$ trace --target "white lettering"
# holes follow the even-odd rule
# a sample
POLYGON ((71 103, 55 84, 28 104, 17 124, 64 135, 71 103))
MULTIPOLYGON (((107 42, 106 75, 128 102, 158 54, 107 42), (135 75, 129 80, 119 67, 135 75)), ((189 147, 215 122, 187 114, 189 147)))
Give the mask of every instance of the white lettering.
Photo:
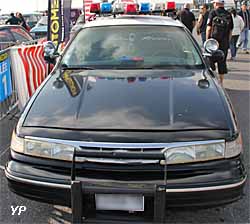
POLYGON ((23 211, 24 213, 27 209, 26 206, 15 206, 17 207, 11 206, 12 212, 12 216, 15 215, 16 211, 17 213, 17 209, 18 211, 17 215, 20 216, 23 211))
POLYGON ((21 213, 21 212, 25 212, 26 210, 26 206, 20 206, 18 215, 22 214, 21 213))
POLYGON ((0 64, 0 74, 2 74, 7 71, 8 67, 6 62, 2 62, 4 63, 0 64))
POLYGON ((16 206, 14 209, 14 206, 11 206, 12 211, 12 215, 14 215, 17 210, 19 207, 20 206, 16 206))

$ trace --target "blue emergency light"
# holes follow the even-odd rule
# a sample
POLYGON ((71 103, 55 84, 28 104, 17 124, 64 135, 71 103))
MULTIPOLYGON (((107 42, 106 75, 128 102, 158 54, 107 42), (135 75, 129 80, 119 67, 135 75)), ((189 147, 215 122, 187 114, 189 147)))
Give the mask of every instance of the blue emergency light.
POLYGON ((150 12, 150 3, 141 3, 140 8, 140 13, 145 14, 149 14, 150 12))
POLYGON ((105 2, 101 4, 101 13, 105 14, 106 13, 111 13, 112 11, 112 7, 111 3, 105 2))

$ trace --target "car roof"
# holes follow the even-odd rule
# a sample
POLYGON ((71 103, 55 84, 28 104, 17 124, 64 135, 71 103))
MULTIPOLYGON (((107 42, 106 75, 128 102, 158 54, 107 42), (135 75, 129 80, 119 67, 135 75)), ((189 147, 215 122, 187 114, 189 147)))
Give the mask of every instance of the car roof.
POLYGON ((6 25, 2 24, 4 25, 0 25, 0 29, 5 28, 19 28, 25 30, 21 25, 6 25))
POLYGON ((109 26, 129 25, 156 25, 167 26, 184 27, 184 26, 180 21, 172 19, 173 18, 161 16, 140 15, 124 15, 120 16, 120 15, 115 18, 113 16, 103 17, 97 17, 97 19, 88 23, 84 24, 83 27, 90 27, 109 26))

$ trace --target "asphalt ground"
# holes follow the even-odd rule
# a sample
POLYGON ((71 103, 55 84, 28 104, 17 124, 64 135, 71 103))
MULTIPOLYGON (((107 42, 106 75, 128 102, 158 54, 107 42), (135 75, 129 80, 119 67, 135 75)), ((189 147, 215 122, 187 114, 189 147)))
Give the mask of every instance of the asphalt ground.
MULTIPOLYGON (((8 188, 4 173, 2 169, 6 162, 8 157, 11 133, 16 123, 16 118, 10 115, 5 119, 0 122, 0 162, 1 166, 0 173, 0 223, 28 223, 70 223, 71 219, 71 212, 70 208, 40 203, 23 198, 12 193, 8 188), (19 215, 18 214, 12 215, 12 211, 11 206, 26 206, 27 210, 19 215)), ((224 86, 230 97, 237 115, 243 138, 245 164, 249 174, 250 160, 249 148, 250 144, 250 121, 249 117, 250 113, 250 56, 239 53, 237 61, 233 62, 229 62, 229 73, 226 77, 224 86)), ((196 210, 168 210, 166 216, 166 223, 238 223, 250 223, 250 187, 249 178, 248 178, 244 193, 244 197, 240 200, 232 204, 226 206, 208 209, 196 210)))

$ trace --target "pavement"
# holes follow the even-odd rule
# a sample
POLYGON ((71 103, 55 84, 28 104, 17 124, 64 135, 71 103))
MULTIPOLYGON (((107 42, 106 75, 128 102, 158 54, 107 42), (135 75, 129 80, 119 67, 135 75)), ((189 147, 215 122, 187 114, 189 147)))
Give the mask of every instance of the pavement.
MULTIPOLYGON (((51 223, 55 224, 60 223, 70 223, 71 217, 71 212, 70 208, 59 206, 51 205, 44 203, 40 203, 20 197, 9 191, 3 170, 1 168, 0 171, 0 223, 51 223), (20 215, 16 214, 12 216, 12 211, 11 206, 26 206, 27 210, 20 215)), ((229 74, 225 78, 224 88, 225 88, 231 100, 238 118, 239 125, 242 131, 244 148, 244 158, 246 167, 249 174, 250 162, 250 156, 249 152, 250 140, 250 121, 249 117, 250 113, 250 55, 242 54, 240 51, 235 62, 228 62, 229 74)), ((232 204, 225 206, 215 208, 198 210, 168 210, 166 216, 166 223, 235 223, 243 224, 250 223, 250 187, 249 178, 248 178, 244 193, 244 197, 240 200, 232 204)), ((9 148, 11 133, 16 123, 16 118, 10 115, 5 119, 0 122, 0 168, 4 166, 8 158, 9 148)))

